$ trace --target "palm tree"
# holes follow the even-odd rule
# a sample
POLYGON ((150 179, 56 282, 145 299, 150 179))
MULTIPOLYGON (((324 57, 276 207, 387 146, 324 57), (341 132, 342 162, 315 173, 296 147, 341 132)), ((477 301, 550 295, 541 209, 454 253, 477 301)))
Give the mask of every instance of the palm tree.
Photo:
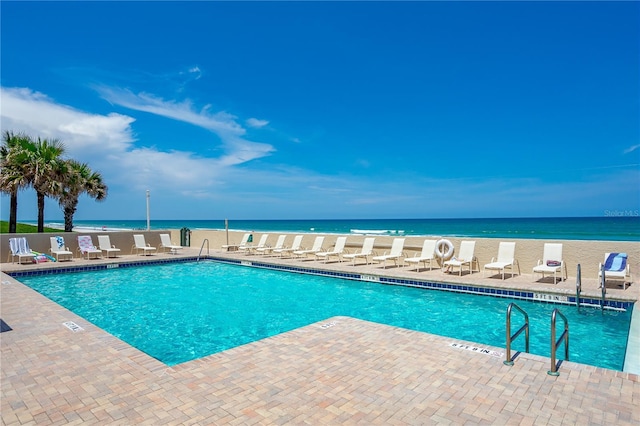
POLYGON ((59 165, 57 173, 60 184, 59 192, 56 195, 64 213, 65 232, 71 232, 73 229, 73 217, 77 209, 78 200, 80 195, 84 193, 98 201, 104 200, 107 195, 108 188, 104 183, 101 174, 97 172, 93 172, 86 163, 81 163, 75 160, 67 160, 59 165))
POLYGON ((38 137, 37 141, 33 143, 31 149, 27 152, 28 158, 25 173, 26 177, 36 191, 38 212, 38 232, 44 232, 44 218, 45 196, 53 196, 60 192, 60 184, 57 172, 60 168, 60 164, 65 161, 61 157, 65 150, 64 144, 56 139, 41 139, 38 137))
POLYGON ((25 174, 25 167, 28 161, 28 157, 27 153, 33 149, 33 143, 30 137, 21 133, 16 135, 11 131, 5 131, 3 134, 3 143, 0 147, 0 191, 10 194, 9 233, 15 233, 17 225, 18 192, 29 185, 29 181, 25 174))

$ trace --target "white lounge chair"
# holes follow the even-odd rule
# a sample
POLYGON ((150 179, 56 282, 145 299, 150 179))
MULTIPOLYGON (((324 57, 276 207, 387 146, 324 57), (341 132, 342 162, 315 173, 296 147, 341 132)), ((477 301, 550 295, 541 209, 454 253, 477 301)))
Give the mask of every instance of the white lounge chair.
POLYGON ((278 249, 274 248, 273 252, 274 254, 278 254, 282 257, 283 257, 301 249, 301 245, 303 237, 303 235, 296 235, 294 238, 292 245, 290 247, 286 247, 286 246, 278 249))
POLYGON ((160 239, 161 241, 160 248, 166 252, 168 252, 172 254, 177 254, 177 250, 179 250, 183 248, 182 246, 178 245, 173 245, 169 234, 160 234, 160 239))
POLYGON ((98 235, 99 248, 102 252, 106 252, 106 258, 110 258, 112 253, 114 256, 112 257, 117 257, 117 255, 121 250, 113 245, 111 244, 109 235, 98 235))
POLYGON ((512 278, 514 274, 514 266, 518 266, 518 274, 520 274, 519 262, 515 258, 515 242, 500 242, 498 252, 497 258, 492 258, 490 263, 484 265, 483 276, 484 277, 486 270, 496 270, 501 271, 503 281, 505 278, 505 268, 510 268, 512 278))
POLYGON ((132 248, 132 255, 134 251, 138 254, 142 253, 144 255, 150 255, 157 250, 156 247, 151 246, 145 242, 145 238, 143 234, 134 234, 133 236, 134 240, 134 244, 132 248))
POLYGON ((356 263, 356 259, 361 258, 365 258, 365 264, 369 264, 369 259, 374 255, 373 250, 375 239, 374 237, 368 237, 364 239, 363 245, 360 251, 355 253, 348 253, 343 255, 343 259, 352 259, 354 267, 356 263))
POLYGON ((562 281, 567 279, 567 270, 566 265, 563 259, 563 244, 559 243, 545 243, 543 249, 543 256, 542 260, 538 260, 537 264, 533 269, 534 274, 538 273, 542 275, 543 280, 546 274, 553 274, 553 279, 554 285, 557 281, 557 273, 560 272, 560 280, 562 281))
POLYGON ((80 235, 77 237, 78 245, 78 250, 80 253, 81 257, 86 257, 87 260, 91 259, 92 255, 96 259, 102 257, 102 250, 98 249, 93 243, 91 236, 87 235, 80 235))
POLYGON ((26 237, 16 237, 14 238, 9 238, 10 253, 9 256, 11 258, 11 262, 14 263, 17 257, 18 263, 22 264, 24 259, 29 263, 33 263, 34 259, 34 254, 29 247, 26 237))
POLYGON ((284 244, 286 239, 286 234, 285 236, 284 234, 279 236, 277 240, 275 245, 273 247, 266 245, 265 247, 257 248, 256 251, 257 253, 265 255, 272 253, 275 249, 280 250, 284 248, 284 244))
POLYGON ((600 279, 602 277, 603 267, 604 265, 605 284, 607 280, 622 280, 623 290, 626 289, 626 284, 632 282, 631 273, 629 264, 626 253, 605 253, 604 262, 599 264, 599 270, 598 275, 600 279))
POLYGON ((394 238, 390 252, 379 256, 373 256, 372 260, 383 264, 383 268, 386 269, 386 260, 393 260, 396 267, 398 264, 398 260, 403 257, 403 250, 405 238, 394 238))
POLYGON ((64 238, 61 236, 57 236, 53 237, 50 237, 50 251, 52 255, 56 261, 72 260, 73 254, 65 245, 64 238))
MULTIPOLYGON (((460 249, 458 255, 453 257, 453 258, 444 262, 443 265, 445 268, 445 272, 449 272, 453 268, 459 268, 459 274, 461 277, 464 265, 467 265, 469 269, 469 273, 471 274, 473 270, 473 264, 478 264, 477 259, 474 254, 475 246, 476 241, 462 241, 460 245, 460 249)), ((478 267, 478 273, 479 271, 479 265, 478 267)))
POLYGON ((327 263, 331 257, 337 257, 338 261, 341 262, 343 253, 344 253, 347 237, 341 237, 336 238, 336 242, 332 250, 315 253, 316 260, 324 259, 324 263, 327 263))
POLYGON ((257 253, 257 250, 266 247, 267 243, 267 239, 268 239, 270 235, 268 234, 262 234, 259 241, 256 245, 247 245, 244 249, 247 255, 253 254, 257 253))
POLYGON ((246 247, 250 234, 251 233, 245 233, 242 238, 239 244, 236 244, 222 245, 222 248, 227 250, 228 251, 234 251, 238 250, 243 249, 246 247))
POLYGON ((294 256, 299 257, 305 257, 322 251, 322 246, 324 242, 324 236, 317 236, 314 241, 314 243, 311 249, 305 249, 297 250, 293 252, 294 256))
POLYGON ((407 263, 416 265, 416 271, 420 271, 419 264, 423 263, 425 270, 427 266, 426 263, 429 262, 429 269, 432 270, 432 263, 435 258, 435 254, 436 240, 426 239, 423 244, 422 250, 420 254, 417 254, 413 257, 408 257, 403 260, 407 263))

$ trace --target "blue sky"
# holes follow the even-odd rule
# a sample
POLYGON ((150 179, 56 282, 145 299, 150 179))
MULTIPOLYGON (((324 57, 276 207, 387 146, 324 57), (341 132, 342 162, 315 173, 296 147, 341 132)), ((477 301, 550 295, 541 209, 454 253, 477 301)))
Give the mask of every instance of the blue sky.
MULTIPOLYGON (((150 189, 152 219, 224 219, 431 218, 570 216, 604 216, 606 211, 638 211, 640 207, 640 2, 14 2, 1 2, 1 128, 64 141, 68 156, 86 162, 103 176, 110 192, 104 203, 82 197, 75 219, 145 219, 145 191, 150 189)), ((20 193, 18 220, 36 219, 36 198, 31 190, 20 193)), ((63 214, 54 201, 47 202, 45 221, 58 220, 63 214)), ((8 198, 2 196, 2 219, 8 218, 8 198)))

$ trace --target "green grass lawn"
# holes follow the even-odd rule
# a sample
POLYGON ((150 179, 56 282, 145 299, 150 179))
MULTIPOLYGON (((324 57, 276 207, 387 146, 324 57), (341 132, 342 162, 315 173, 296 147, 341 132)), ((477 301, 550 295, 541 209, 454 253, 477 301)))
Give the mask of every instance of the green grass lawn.
MULTIPOLYGON (((19 233, 37 233, 37 226, 30 225, 26 224, 17 223, 17 227, 16 232, 19 233)), ((0 221, 0 233, 7 234, 9 229, 9 225, 8 221, 0 221)), ((61 232, 61 230, 53 228, 45 227, 43 232, 61 232)))

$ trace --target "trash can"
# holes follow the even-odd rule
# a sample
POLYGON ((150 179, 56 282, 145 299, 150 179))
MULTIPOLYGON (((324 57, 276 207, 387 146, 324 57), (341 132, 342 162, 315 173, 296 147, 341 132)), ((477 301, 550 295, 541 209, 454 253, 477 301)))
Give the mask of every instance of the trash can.
POLYGON ((184 247, 190 247, 190 236, 191 232, 189 228, 184 227, 180 229, 180 245, 184 247))

